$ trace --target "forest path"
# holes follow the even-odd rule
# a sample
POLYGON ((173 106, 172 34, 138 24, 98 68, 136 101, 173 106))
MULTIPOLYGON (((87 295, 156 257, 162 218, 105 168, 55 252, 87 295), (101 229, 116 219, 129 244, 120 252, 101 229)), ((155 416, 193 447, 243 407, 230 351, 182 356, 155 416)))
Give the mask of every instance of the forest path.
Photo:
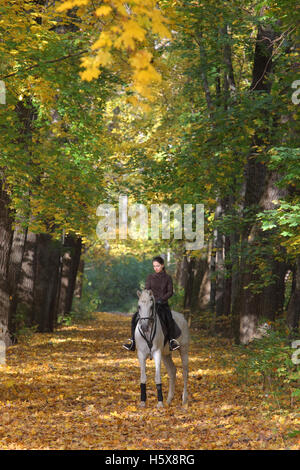
MULTIPOLYGON (((118 314, 97 313, 94 319, 85 324, 61 327, 53 333, 33 335, 27 343, 21 343, 8 349, 6 366, 0 366, 0 449, 137 449, 180 450, 211 449, 295 449, 300 446, 296 439, 287 436, 295 427, 295 413, 283 413, 271 397, 267 397, 258 384, 247 386, 239 384, 232 368, 227 365, 232 351, 229 341, 204 336, 198 332, 192 332, 189 385, 190 399, 188 407, 181 407, 182 378, 180 359, 178 352, 173 355, 178 369, 177 387, 173 403, 161 410, 156 409, 156 396, 153 361, 148 361, 148 401, 145 409, 139 409, 139 367, 136 354, 125 351, 121 343, 128 338, 130 329, 130 317, 118 314)), ((167 393, 167 376, 164 367, 162 377, 164 397, 167 393)))

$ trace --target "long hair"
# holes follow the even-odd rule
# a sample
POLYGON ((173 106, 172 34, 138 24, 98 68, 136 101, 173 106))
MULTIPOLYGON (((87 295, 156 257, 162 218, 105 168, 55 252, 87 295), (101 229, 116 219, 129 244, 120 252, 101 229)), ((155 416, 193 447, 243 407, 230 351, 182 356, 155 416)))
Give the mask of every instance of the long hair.
POLYGON ((162 265, 163 265, 163 270, 165 270, 164 261, 164 259, 162 257, 158 256, 154 257, 152 260, 152 264, 153 262, 157 262, 162 265))

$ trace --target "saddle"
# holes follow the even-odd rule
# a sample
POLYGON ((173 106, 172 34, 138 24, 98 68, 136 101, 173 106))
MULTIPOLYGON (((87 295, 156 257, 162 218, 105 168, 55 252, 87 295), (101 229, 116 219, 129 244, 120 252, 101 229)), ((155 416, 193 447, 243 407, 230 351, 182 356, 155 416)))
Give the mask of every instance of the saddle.
POLYGON ((175 321, 170 310, 168 305, 161 304, 157 306, 157 313, 159 317, 164 335, 164 344, 166 344, 170 339, 174 339, 178 338, 181 334, 181 330, 175 321))

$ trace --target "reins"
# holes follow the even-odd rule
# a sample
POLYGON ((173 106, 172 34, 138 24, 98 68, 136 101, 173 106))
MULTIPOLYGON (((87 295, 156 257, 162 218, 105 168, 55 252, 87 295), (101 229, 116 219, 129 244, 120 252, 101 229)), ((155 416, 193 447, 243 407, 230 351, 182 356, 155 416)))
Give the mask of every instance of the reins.
POLYGON ((156 310, 155 299, 152 308, 152 316, 146 317, 138 317, 138 321, 143 320, 151 320, 152 324, 150 334, 150 338, 148 339, 147 337, 140 328, 138 325, 139 332, 148 345, 150 352, 150 358, 151 356, 151 351, 153 344, 153 340, 155 336, 156 332, 157 322, 157 314, 156 310))

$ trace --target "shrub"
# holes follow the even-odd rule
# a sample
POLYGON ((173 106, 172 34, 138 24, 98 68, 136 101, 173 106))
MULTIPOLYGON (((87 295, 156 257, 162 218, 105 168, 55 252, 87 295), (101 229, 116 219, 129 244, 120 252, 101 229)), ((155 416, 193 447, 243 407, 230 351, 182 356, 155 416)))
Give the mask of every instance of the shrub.
POLYGON ((281 392, 284 394, 289 393, 291 405, 295 398, 299 397, 300 393, 300 366, 291 359, 294 351, 289 333, 282 321, 277 321, 268 332, 268 334, 259 339, 255 339, 248 345, 244 346, 236 346, 238 353, 236 359, 235 369, 239 379, 247 382, 260 380, 262 385, 263 390, 268 390, 277 394, 281 392))

